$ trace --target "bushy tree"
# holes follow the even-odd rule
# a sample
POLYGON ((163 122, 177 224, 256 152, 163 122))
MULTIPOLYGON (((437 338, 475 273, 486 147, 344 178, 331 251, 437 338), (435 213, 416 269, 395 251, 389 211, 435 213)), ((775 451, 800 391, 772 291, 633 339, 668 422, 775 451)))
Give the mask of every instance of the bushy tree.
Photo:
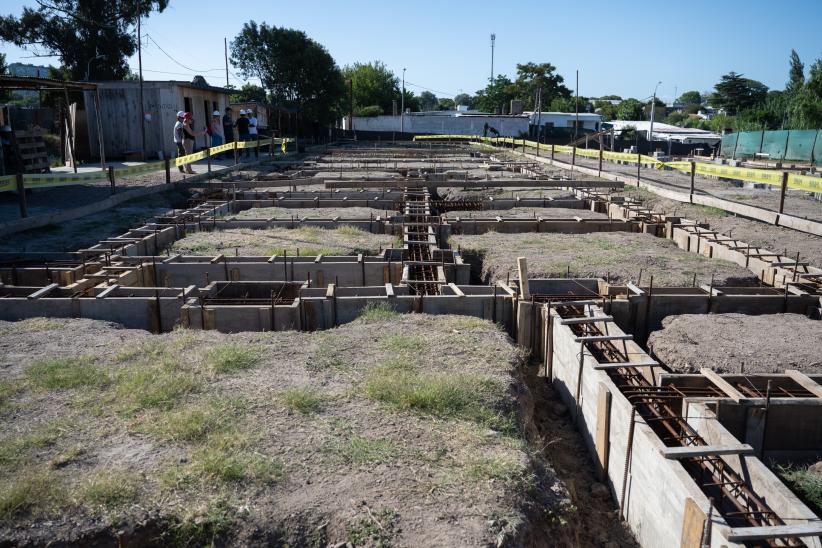
POLYGON ((617 106, 606 100, 594 101, 594 111, 598 113, 602 116, 602 121, 609 121, 613 120, 617 118, 617 106))
POLYGON ((727 113, 733 115, 742 110, 753 107, 761 103, 767 98, 768 87, 760 82, 746 78, 743 75, 731 72, 722 76, 720 82, 715 85, 715 91, 712 95, 710 101, 714 107, 725 109, 727 113))
POLYGON ((115 80, 124 78, 129 72, 127 59, 136 52, 137 38, 134 30, 139 12, 144 17, 155 11, 162 11, 168 6, 168 0, 37 0, 37 9, 26 7, 19 18, 11 15, 0 17, 0 39, 25 48, 37 47, 47 55, 59 57, 70 78, 76 80, 115 80))
POLYGON ((419 99, 419 103, 421 111, 431 111, 438 110, 439 101, 435 94, 427 90, 420 93, 419 99))
POLYGON ((682 112, 673 112, 665 118, 665 123, 673 125, 681 126, 684 122, 690 118, 688 115, 682 112))
POLYGON ((509 78, 504 75, 499 75, 483 89, 476 92, 474 104, 475 108, 483 112, 494 113, 495 111, 502 112, 505 104, 507 104, 516 97, 513 86, 513 82, 509 78))
POLYGON ((274 103, 299 109, 304 120, 324 124, 332 122, 340 109, 345 92, 342 75, 334 60, 324 47, 299 30, 270 26, 249 21, 231 43, 231 62, 237 66, 245 78, 253 76, 259 78, 274 103))
POLYGON ((473 108, 474 103, 474 99, 470 95, 465 93, 462 93, 455 96, 454 101, 457 105, 463 105, 469 108, 473 108))
POLYGON ((557 68, 549 63, 538 63, 529 62, 522 64, 517 64, 517 77, 513 85, 516 98, 522 100, 525 110, 535 110, 537 93, 541 90, 543 106, 551 103, 555 98, 567 98, 571 96, 571 90, 564 85, 564 78, 555 72, 557 68))
POLYGON ((241 89, 231 95, 231 102, 235 103, 254 102, 264 103, 267 102, 266 92, 264 88, 256 84, 246 83, 241 88, 241 89))
POLYGON ((702 101, 702 94, 698 91, 692 90, 694 91, 687 91, 681 94, 677 101, 677 102, 687 106, 688 105, 701 105, 702 101))
POLYGON ((455 110, 455 104, 453 100, 448 98, 439 98, 438 103, 437 109, 442 111, 455 110))
POLYGON ((790 59, 789 78, 785 91, 792 94, 801 91, 805 83, 804 70, 804 66, 797 52, 792 48, 790 59))
POLYGON ((629 98, 622 101, 617 108, 617 119, 622 120, 640 120, 644 118, 644 107, 643 103, 636 99, 632 98, 629 98))
POLYGON ((346 66, 342 70, 342 76, 345 81, 351 80, 354 98, 355 114, 360 115, 362 110, 368 108, 370 113, 374 111, 373 107, 378 105, 381 114, 393 114, 393 101, 397 100, 397 108, 400 109, 400 100, 399 79, 379 60, 368 63, 356 63, 346 66))

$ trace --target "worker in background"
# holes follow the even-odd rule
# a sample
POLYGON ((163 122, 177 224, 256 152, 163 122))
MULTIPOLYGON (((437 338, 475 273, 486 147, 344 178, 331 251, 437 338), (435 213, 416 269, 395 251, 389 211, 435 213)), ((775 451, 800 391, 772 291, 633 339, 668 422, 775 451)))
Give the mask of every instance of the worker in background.
MULTIPOLYGON (((246 115, 246 111, 241 109, 240 112, 240 116, 237 120, 234 125, 237 129, 238 138, 238 142, 249 141, 249 135, 250 137, 249 128, 249 121, 246 115)), ((248 155, 251 149, 244 149, 243 154, 244 157, 248 155)))
POLYGON ((256 115, 252 109, 247 109, 247 117, 249 120, 249 136, 251 141, 256 141, 258 134, 258 130, 257 125, 258 121, 256 115))
POLYGON ((211 140, 211 147, 216 147, 221 145, 224 143, 223 132, 223 126, 221 120, 221 116, 219 111, 215 110, 212 115, 212 120, 210 126, 209 125, 211 140))
MULTIPOLYGON (((199 131, 195 130, 193 115, 189 112, 184 113, 183 126, 183 142, 185 154, 188 155, 193 153, 196 140, 196 137, 206 135, 207 133, 206 129, 199 131)), ((195 174, 190 163, 185 166, 185 172, 189 174, 195 174)))
MULTIPOLYGON (((185 149, 183 144, 184 138, 184 125, 185 111, 177 111, 177 119, 174 128, 174 141, 176 149, 177 157, 181 157, 186 155, 185 149)), ((185 173, 184 166, 178 166, 180 173, 185 173)))
MULTIPOLYGON (((225 143, 229 143, 234 141, 234 122, 232 118, 232 107, 226 107, 224 111, 225 113, 222 118, 223 133, 224 141, 225 143)), ((227 151, 224 156, 224 158, 229 158, 229 152, 227 151)))

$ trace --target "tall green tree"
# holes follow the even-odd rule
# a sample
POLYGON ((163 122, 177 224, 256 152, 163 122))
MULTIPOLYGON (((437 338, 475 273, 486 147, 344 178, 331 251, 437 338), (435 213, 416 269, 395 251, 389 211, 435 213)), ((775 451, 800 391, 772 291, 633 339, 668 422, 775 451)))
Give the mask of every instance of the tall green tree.
POLYGON ((687 91, 681 94, 677 101, 678 102, 684 105, 700 105, 702 102, 702 94, 698 91, 692 90, 694 91, 687 91))
POLYGON ((787 92, 792 94, 801 90, 805 83, 804 66, 797 52, 792 48, 790 58, 789 78, 786 87, 787 92))
POLYGON ((787 108, 788 127, 799 129, 814 129, 822 127, 822 58, 819 58, 810 66, 808 78, 800 89, 791 94, 790 102, 787 108))
POLYGON ((731 72, 722 76, 720 82, 715 85, 715 90, 710 99, 712 106, 725 109, 728 114, 733 115, 742 110, 750 108, 763 102, 767 98, 768 87, 760 82, 746 78, 743 75, 731 72))
POLYGON ((474 101, 473 97, 466 93, 462 93, 454 96, 454 102, 458 105, 463 105, 473 109, 474 101))
POLYGON ((617 119, 621 120, 636 121, 644 119, 644 107, 643 103, 636 99, 632 98, 629 98, 622 101, 617 108, 617 119))
POLYGON ((324 47, 299 30, 270 26, 249 21, 231 43, 231 60, 245 78, 253 76, 259 78, 275 104, 299 109, 304 120, 324 124, 332 123, 339 111, 345 92, 342 75, 334 60, 324 47))
POLYGON ((263 103, 267 102, 266 92, 264 88, 256 84, 246 83, 241 88, 241 89, 231 95, 231 100, 233 103, 256 102, 263 103))
POLYGON ((419 99, 419 103, 421 111, 433 111, 438 110, 439 101, 435 94, 427 90, 420 93, 419 99))
POLYGON ((514 91, 516 98, 522 100, 525 110, 535 110, 537 93, 541 89, 542 105, 548 105, 555 99, 567 98, 571 96, 571 90, 564 85, 564 78, 556 72, 556 67, 549 63, 538 63, 529 62, 517 65, 517 77, 514 83, 514 91))
POLYGON ((144 17, 155 11, 162 12, 168 6, 168 0, 37 0, 37 8, 25 7, 20 17, 10 15, 0 17, 0 39, 28 49, 36 48, 42 55, 59 57, 70 78, 76 80, 104 80, 123 79, 129 72, 127 59, 136 52, 137 38, 134 31, 138 14, 144 17))
POLYGON ((478 110, 490 113, 499 112, 503 112, 504 106, 516 97, 515 89, 511 80, 506 75, 499 75, 483 89, 476 92, 474 103, 474 107, 478 110))
POLYGON ((360 115, 363 109, 369 109, 369 112, 377 112, 376 106, 379 114, 393 114, 393 101, 397 100, 397 109, 400 109, 400 100, 399 79, 380 61, 366 63, 357 63, 345 66, 342 70, 342 77, 347 83, 350 79, 353 91, 355 115, 360 115))

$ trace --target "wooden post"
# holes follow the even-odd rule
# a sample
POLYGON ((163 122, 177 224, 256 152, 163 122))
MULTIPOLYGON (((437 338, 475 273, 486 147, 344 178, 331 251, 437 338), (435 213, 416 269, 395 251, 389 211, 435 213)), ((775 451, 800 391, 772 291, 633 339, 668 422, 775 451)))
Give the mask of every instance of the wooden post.
POLYGON ((260 137, 259 132, 256 136, 255 159, 259 160, 260 154, 260 149, 259 151, 260 143, 260 137))
POLYGON ((640 179, 641 161, 641 155, 639 151, 639 147, 637 146, 638 151, 637 154, 637 186, 639 186, 640 179))
POLYGON ((236 166, 239 162, 238 149, 238 145, 237 140, 233 141, 233 151, 235 164, 236 166))
POLYGON ((599 144, 599 148, 598 169, 598 175, 601 175, 603 158, 603 142, 602 137, 600 134, 599 144))
MULTIPOLYGON (((77 165, 75 151, 75 133, 71 121, 68 92, 66 87, 63 88, 64 98, 67 108, 66 125, 67 123, 67 140, 68 140, 72 166, 74 173, 77 173, 77 165)), ((99 110, 96 115, 99 119, 99 110)), ((102 136, 98 137, 102 139, 102 136)))
POLYGON ((109 183, 110 181, 110 191, 112 195, 116 193, 115 184, 115 178, 114 169, 111 165, 107 168, 109 183))
POLYGON ((520 284, 520 297, 522 300, 526 300, 530 299, 530 293, 528 283, 527 258, 523 257, 518 257, 517 261, 518 265, 518 269, 520 284))
POLYGON ((690 165, 690 202, 693 203, 693 198, 695 187, 695 178, 696 162, 691 160, 690 165))
POLYGON ((212 147, 208 146, 210 147, 206 147, 207 171, 210 174, 212 170, 212 162, 210 148, 212 147))
POLYGON ((576 150, 576 144, 575 142, 572 146, 572 166, 575 166, 576 150))
POLYGON ((553 163, 554 158, 554 154, 555 152, 554 148, 554 144, 551 144, 550 147, 550 158, 553 163))
POLYGON ((783 214, 785 198, 788 186, 788 182, 789 174, 787 171, 783 171, 782 178, 780 196, 779 215, 783 214))
POLYGON ((17 190, 20 210, 21 218, 25 218, 28 216, 24 182, 24 177, 22 172, 18 172, 15 176, 17 190))
POLYGON ((170 184, 171 182, 170 159, 165 157, 164 161, 165 175, 165 180, 166 184, 170 184))
MULTIPOLYGON (((101 165, 101 169, 105 169, 106 160, 105 153, 105 148, 103 136, 103 128, 101 116, 102 116, 101 109, 101 103, 99 93, 99 88, 95 88, 94 95, 94 100, 96 116, 96 120, 98 135, 98 142, 101 165)), ((140 112, 141 122, 145 112, 140 112)))
POLYGON ((536 147, 536 156, 539 157, 540 155, 540 143, 541 137, 538 132, 537 136, 536 147))

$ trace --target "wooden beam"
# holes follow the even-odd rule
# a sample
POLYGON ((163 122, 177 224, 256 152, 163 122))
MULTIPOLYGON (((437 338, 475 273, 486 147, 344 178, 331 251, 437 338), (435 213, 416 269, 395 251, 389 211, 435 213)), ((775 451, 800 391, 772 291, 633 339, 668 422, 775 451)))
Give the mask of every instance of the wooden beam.
POLYGON ((623 368, 630 367, 658 367, 661 365, 659 363, 653 360, 645 360, 647 361, 631 362, 625 362, 605 363, 594 366, 594 370, 603 370, 623 368))
POLYGON ((38 290, 27 296, 28 299, 38 299, 47 295, 60 286, 56 283, 52 283, 38 290))
POLYGON ((584 336, 574 338, 575 342, 595 342, 600 341, 623 340, 632 340, 634 336, 630 335, 595 335, 591 336, 584 336))
POLYGON ((818 398, 822 398, 822 386, 805 374, 797 370, 790 369, 785 371, 786 375, 800 385, 806 390, 818 398))
POLYGON ((559 322, 563 325, 585 324, 601 322, 613 322, 614 318, 611 316, 588 316, 590 317, 572 318, 563 319, 559 322))
POLYGON ((724 379, 711 369, 705 368, 700 369, 701 374, 707 378, 732 399, 736 402, 743 400, 745 396, 724 379))
POLYGON ((520 298, 527 301, 530 297, 530 293, 528 279, 527 259, 524 257, 518 257, 517 262, 518 266, 520 293, 520 298))
POLYGON ((712 445, 698 446, 672 447, 665 447, 660 449, 660 453, 664 458, 672 460, 703 456, 746 454, 753 454, 754 450, 753 447, 747 444, 741 444, 737 445, 713 446, 712 445))
POLYGON ((453 283, 449 283, 448 285, 452 290, 456 296, 464 297, 465 295, 463 291, 455 284, 453 283))
POLYGON ((731 528, 725 536, 728 541, 737 542, 781 538, 809 537, 822 535, 822 522, 813 522, 811 523, 804 523, 787 525, 731 528))

